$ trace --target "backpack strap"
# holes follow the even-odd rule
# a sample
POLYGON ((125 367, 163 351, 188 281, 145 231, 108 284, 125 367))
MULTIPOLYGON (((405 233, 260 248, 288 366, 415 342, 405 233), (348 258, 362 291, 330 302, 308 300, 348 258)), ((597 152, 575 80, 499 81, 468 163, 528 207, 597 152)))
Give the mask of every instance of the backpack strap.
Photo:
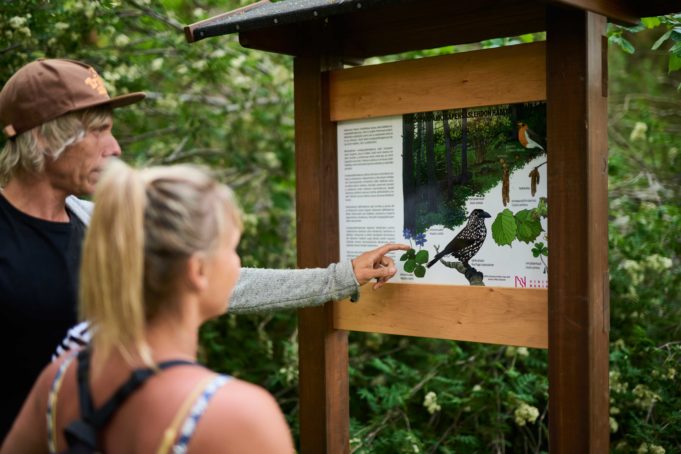
MULTIPOLYGON (((78 445, 84 446, 93 451, 97 450, 98 444, 98 433, 109 421, 114 414, 127 398, 150 378, 157 373, 157 369, 143 368, 133 370, 129 377, 102 406, 95 410, 93 403, 88 381, 90 360, 90 349, 85 349, 78 354, 78 389, 81 413, 81 418, 71 423, 63 429, 69 447, 74 447, 78 445)), ((158 364, 157 368, 161 370, 180 365, 187 365, 198 366, 195 362, 183 360, 170 360, 158 364)))

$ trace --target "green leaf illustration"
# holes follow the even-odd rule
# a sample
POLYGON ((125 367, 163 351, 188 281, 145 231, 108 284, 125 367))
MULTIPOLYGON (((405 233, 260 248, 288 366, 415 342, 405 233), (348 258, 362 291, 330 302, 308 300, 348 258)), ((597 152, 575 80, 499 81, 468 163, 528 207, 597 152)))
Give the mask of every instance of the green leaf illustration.
POLYGON ((495 242, 500 245, 510 245, 516 236, 517 228, 516 221, 512 213, 509 209, 505 209, 500 213, 498 214, 492 225, 492 235, 495 242))
POLYGON ((400 261, 405 261, 409 259, 413 259, 415 256, 415 251, 414 249, 410 249, 400 257, 400 261))
POLYGON ((423 278, 424 277, 426 272, 426 268, 422 265, 417 265, 414 271, 414 275, 419 278, 423 278))
POLYGON ((404 265, 404 271, 408 273, 412 273, 416 267, 417 265, 415 260, 414 259, 410 259, 406 261, 404 265))
POLYGON ((417 264, 421 265, 428 262, 429 258, 429 254, 427 250, 420 250, 415 256, 415 260, 417 264))
POLYGON ((532 251, 534 257, 538 257, 541 256, 539 255, 548 256, 548 249, 544 244, 543 242, 536 242, 532 251))
POLYGON ((527 243, 529 243, 535 240, 543 230, 539 221, 536 216, 534 216, 533 210, 522 210, 515 214, 515 220, 517 227, 517 232, 516 232, 518 240, 527 243))

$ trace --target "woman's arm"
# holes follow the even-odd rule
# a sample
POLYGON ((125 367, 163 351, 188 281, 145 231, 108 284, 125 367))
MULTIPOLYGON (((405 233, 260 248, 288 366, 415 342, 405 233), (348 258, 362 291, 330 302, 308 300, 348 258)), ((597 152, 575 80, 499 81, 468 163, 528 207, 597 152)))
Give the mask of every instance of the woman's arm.
POLYGON ((352 268, 351 261, 330 265, 326 268, 291 270, 261 269, 255 268, 243 268, 239 279, 232 295, 229 306, 229 312, 243 314, 285 309, 291 309, 319 305, 329 301, 346 298, 356 293, 359 288, 359 284, 356 280, 352 268))
POLYGON ((243 268, 238 282, 230 300, 229 311, 235 313, 251 313, 283 309, 298 308, 319 305, 329 301, 335 301, 356 295, 360 286, 376 278, 375 289, 380 287, 396 273, 394 262, 386 254, 392 251, 409 249, 408 245, 388 244, 361 255, 354 259, 330 265, 326 268, 286 270, 243 268))
POLYGON ((25 401, 19 414, 15 420, 0 449, 0 454, 23 453, 48 453, 48 447, 46 417, 47 413, 47 398, 51 383, 60 365, 67 358, 63 357, 53 362, 44 369, 36 381, 31 391, 25 401))

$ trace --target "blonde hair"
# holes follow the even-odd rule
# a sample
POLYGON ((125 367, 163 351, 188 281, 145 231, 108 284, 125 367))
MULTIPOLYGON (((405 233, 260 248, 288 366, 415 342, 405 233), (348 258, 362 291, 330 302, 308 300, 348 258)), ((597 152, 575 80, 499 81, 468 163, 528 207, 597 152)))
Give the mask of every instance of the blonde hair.
POLYGON ((111 108, 99 108, 86 109, 68 113, 29 130, 6 142, 0 154, 0 186, 4 186, 10 179, 16 176, 38 173, 43 171, 47 159, 54 160, 58 159, 65 149, 83 139, 88 131, 99 128, 112 118, 111 108))
POLYGON ((208 253, 215 248, 228 229, 241 229, 240 214, 230 189, 219 183, 206 172, 195 166, 185 165, 153 168, 137 171, 114 158, 103 174, 94 195, 95 209, 84 241, 80 280, 80 316, 93 324, 93 344, 102 362, 117 348, 129 361, 136 353, 147 365, 152 366, 151 353, 145 340, 145 324, 164 312, 176 309, 171 302, 178 280, 190 256, 198 252, 208 253))

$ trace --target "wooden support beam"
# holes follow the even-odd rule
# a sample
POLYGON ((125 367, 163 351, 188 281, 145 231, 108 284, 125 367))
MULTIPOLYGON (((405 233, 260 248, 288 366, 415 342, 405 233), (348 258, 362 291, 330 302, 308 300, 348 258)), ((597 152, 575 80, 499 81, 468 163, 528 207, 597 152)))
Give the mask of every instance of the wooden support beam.
MULTIPOLYGON (((327 61, 319 57, 298 57, 294 61, 296 172, 298 263, 299 267, 314 267, 325 266, 339 260, 336 134, 336 126, 329 121, 328 85, 327 61)), ((346 453, 349 449, 349 402, 347 332, 334 329, 332 323, 332 306, 328 304, 324 306, 299 310, 299 383, 300 413, 300 453, 346 453)))
POLYGON ((548 348, 548 295, 546 289, 533 289, 405 284, 388 284, 377 293, 364 289, 359 305, 346 301, 335 304, 333 318, 335 328, 347 330, 468 341, 539 348, 548 348))
POLYGON ((633 25, 639 23, 638 9, 632 0, 549 0, 549 2, 558 6, 565 6, 588 11, 611 18, 613 20, 622 24, 633 25))
POLYGON ((545 42, 520 45, 434 57, 332 71, 330 80, 331 120, 337 121, 448 109, 466 108, 533 101, 542 101, 546 99, 545 42))
POLYGON ((544 30, 545 8, 542 2, 535 0, 478 0, 474 2, 466 2, 431 0, 420 0, 416 2, 388 2, 383 6, 332 17, 318 23, 306 22, 242 32, 238 36, 243 47, 294 55, 310 56, 320 52, 320 37, 311 39, 310 30, 319 30, 325 37, 323 51, 340 57, 363 58, 452 45, 477 42, 488 39, 506 36, 515 36, 544 30))
POLYGON ((607 224, 607 92, 605 88, 607 40, 603 38, 606 26, 605 17, 579 10, 549 7, 547 11, 547 122, 548 148, 549 314, 549 408, 550 452, 554 454, 592 453, 597 454, 609 452, 608 372, 608 334, 609 328, 607 255, 608 247, 607 224))

